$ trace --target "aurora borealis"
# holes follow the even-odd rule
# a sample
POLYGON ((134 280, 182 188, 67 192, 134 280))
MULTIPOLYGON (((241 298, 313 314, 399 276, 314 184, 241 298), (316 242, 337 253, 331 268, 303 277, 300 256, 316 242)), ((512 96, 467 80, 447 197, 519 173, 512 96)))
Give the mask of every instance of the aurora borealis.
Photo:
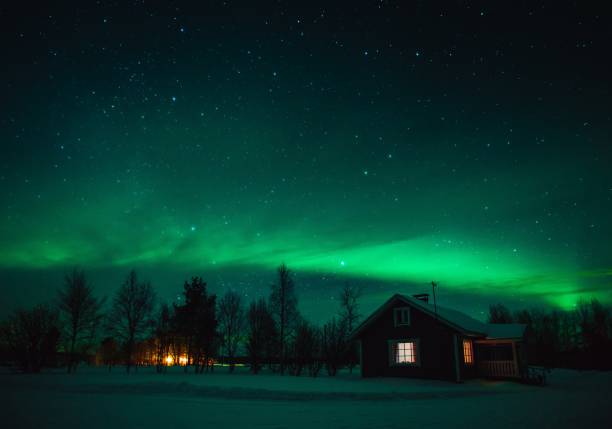
POLYGON ((295 271, 301 305, 310 317, 333 307, 333 299, 345 279, 363 284, 365 309, 396 292, 426 292, 432 279, 440 283, 440 300, 475 314, 490 304, 572 306, 581 295, 612 301, 612 191, 610 117, 609 17, 594 7, 543 2, 497 5, 473 2, 432 5, 428 2, 366 1, 362 2, 309 2, 303 7, 276 2, 208 2, 197 9, 169 2, 165 5, 106 3, 27 12, 2 7, 3 86, 0 121, 0 282, 3 312, 33 297, 45 298, 62 282, 62 273, 74 266, 85 268, 102 294, 110 294, 132 266, 153 283, 162 298, 171 299, 187 276, 202 275, 216 292, 233 287, 249 297, 267 293, 276 266, 284 261, 295 271))

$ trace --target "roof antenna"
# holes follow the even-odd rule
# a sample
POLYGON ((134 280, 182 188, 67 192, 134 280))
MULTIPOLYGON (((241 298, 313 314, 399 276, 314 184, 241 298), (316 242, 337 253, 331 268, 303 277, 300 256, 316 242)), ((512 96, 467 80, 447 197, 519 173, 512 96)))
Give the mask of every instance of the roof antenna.
POLYGON ((433 295, 434 305, 434 310, 436 318, 437 320, 437 311, 436 296, 435 289, 436 291, 437 283, 433 281, 431 282, 433 295))

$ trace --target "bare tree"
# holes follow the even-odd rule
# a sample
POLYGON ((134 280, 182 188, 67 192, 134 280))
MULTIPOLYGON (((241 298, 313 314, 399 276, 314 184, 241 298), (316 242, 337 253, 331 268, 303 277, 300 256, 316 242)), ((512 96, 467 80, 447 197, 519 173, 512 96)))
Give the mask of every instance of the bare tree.
POLYGON ((586 300, 581 298, 576 305, 576 316, 581 338, 581 345, 583 350, 588 351, 588 356, 585 360, 585 364, 589 367, 602 368, 610 368, 612 360, 612 347, 611 334, 610 330, 611 326, 612 314, 609 308, 602 305, 600 301, 596 299, 586 300))
POLYGON ((331 376, 335 376, 342 362, 346 349, 346 342, 347 334, 346 325, 342 322, 337 322, 335 318, 332 318, 332 320, 324 325, 322 336, 322 352, 328 374, 331 376))
POLYGON ((489 305, 488 323, 499 324, 504 324, 513 322, 512 314, 510 312, 507 307, 502 304, 489 305))
POLYGON ((340 313, 341 320, 345 321, 348 331, 351 332, 356 326, 356 324, 360 317, 359 310, 358 301, 362 294, 362 288, 350 284, 346 282, 340 294, 340 304, 341 308, 340 313))
POLYGON ((97 329, 102 318, 101 308, 104 301, 97 299, 94 295, 93 290, 87 281, 84 272, 74 269, 72 273, 65 276, 65 283, 64 288, 58 291, 58 305, 63 326, 63 333, 67 343, 68 355, 67 368, 68 372, 76 371, 79 355, 86 353, 93 344, 97 329))
POLYGON ((303 319, 297 327, 295 339, 293 342, 293 354, 291 362, 293 375, 300 376, 303 370, 307 368, 309 376, 316 377, 320 371, 322 363, 321 350, 321 334, 320 329, 312 325, 303 319))
MULTIPOLYGON (((575 311, 564 311, 560 313, 559 328, 559 346, 561 351, 567 352, 573 349, 576 345, 579 334, 577 324, 577 317, 575 311)), ((526 323, 519 320, 516 321, 519 323, 526 323)))
POLYGON ((116 363, 118 355, 118 347, 117 343, 115 339, 111 337, 106 337, 101 343, 99 351, 99 354, 103 365, 107 366, 109 373, 112 369, 112 368, 116 363))
POLYGON ((30 310, 19 310, 0 327, 0 338, 10 351, 14 359, 23 372, 39 372, 43 367, 53 364, 56 356, 60 335, 58 317, 56 312, 44 305, 39 305, 30 310))
POLYGON ((123 284, 117 291, 113 299, 112 307, 108 317, 108 330, 121 340, 125 348, 127 373, 129 372, 133 364, 133 357, 137 341, 141 340, 149 331, 153 325, 152 314, 154 308, 155 296, 154 291, 149 282, 138 282, 136 272, 132 270, 123 284))
POLYGON ((155 328, 156 352, 155 361, 156 359, 156 370, 158 373, 165 372, 166 366, 166 360, 169 356, 172 334, 171 336, 172 324, 172 316, 168 304, 164 303, 161 307, 157 315, 155 328))
POLYGON ((241 298, 239 294, 233 291, 228 291, 221 299, 219 303, 219 311, 218 316, 222 339, 222 344, 226 355, 229 361, 229 371, 233 372, 235 365, 235 356, 243 334, 245 318, 244 310, 241 302, 241 298))
POLYGON ((277 268, 278 278, 278 283, 273 285, 270 300, 271 309, 276 321, 278 332, 280 373, 284 375, 286 356, 286 349, 288 338, 290 338, 297 322, 299 318, 299 314, 297 308, 297 298, 295 292, 295 288, 291 272, 284 263, 277 268))
POLYGON ((273 317, 269 310, 269 307, 264 299, 260 299, 251 303, 247 315, 247 332, 246 349, 252 373, 257 374, 266 361, 270 359, 274 353, 276 342, 277 333, 273 317))
MULTIPOLYGON (((340 303, 341 307, 340 312, 340 321, 345 326, 347 335, 350 335, 355 328, 360 317, 358 301, 362 294, 362 288, 360 287, 354 286, 346 282, 340 294, 340 303)), ((346 360, 351 374, 357 360, 357 350, 355 342, 347 343, 346 360)))

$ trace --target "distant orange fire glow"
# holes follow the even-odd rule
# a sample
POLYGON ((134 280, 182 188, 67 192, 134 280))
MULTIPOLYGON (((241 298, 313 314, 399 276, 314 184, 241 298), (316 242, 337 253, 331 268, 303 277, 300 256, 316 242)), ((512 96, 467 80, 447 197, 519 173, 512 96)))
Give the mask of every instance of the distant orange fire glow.
POLYGON ((183 355, 178 358, 178 361, 175 360, 173 356, 169 355, 167 355, 164 360, 165 365, 168 366, 178 365, 183 366, 187 365, 188 361, 187 357, 183 355))

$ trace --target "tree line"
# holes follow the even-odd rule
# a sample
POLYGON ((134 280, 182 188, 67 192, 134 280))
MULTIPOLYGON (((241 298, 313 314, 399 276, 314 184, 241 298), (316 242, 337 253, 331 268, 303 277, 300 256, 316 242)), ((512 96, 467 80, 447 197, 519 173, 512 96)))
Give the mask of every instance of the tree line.
MULTIPOLYGON (((317 376, 323 370, 333 377, 343 366, 352 371, 357 363, 357 349, 349 337, 360 319, 359 304, 362 289, 346 283, 340 292, 337 314, 321 325, 306 320, 299 312, 298 299, 293 272, 282 263, 276 270, 276 281, 271 285, 268 296, 247 303, 239 293, 229 290, 219 297, 208 290, 207 283, 199 276, 184 282, 181 299, 172 303, 159 302, 152 284, 139 279, 135 271, 131 271, 110 299, 97 297, 84 272, 76 269, 67 275, 53 302, 18 310, 0 324, 0 364, 13 364, 23 372, 39 372, 42 368, 65 366, 68 372, 75 372, 81 362, 101 364, 110 368, 123 364, 128 372, 143 365, 153 366, 162 374, 171 365, 182 365, 185 371, 199 374, 214 370, 214 363, 224 363, 232 372, 238 362, 246 364, 255 375, 264 369, 284 374, 317 376)), ((612 311, 596 299, 588 300, 580 299, 573 310, 543 309, 523 309, 512 312, 502 304, 490 305, 488 323, 522 323, 527 325, 529 363, 554 367, 612 369, 612 311)))
POLYGON ((6 363, 12 363, 25 372, 38 372, 45 367, 65 366, 68 372, 75 372, 81 362, 93 362, 107 366, 109 370, 123 364, 128 372, 143 365, 153 366, 162 374, 171 365, 182 365, 185 372, 192 371, 196 374, 212 371, 215 363, 226 363, 231 373, 239 359, 249 366, 254 374, 266 369, 284 374, 317 376, 323 368, 332 376, 344 365, 352 371, 357 362, 357 350, 348 337, 359 319, 359 300, 361 289, 346 283, 340 292, 338 314, 322 326, 311 323, 300 314, 293 272, 283 263, 277 269, 275 282, 270 287, 269 295, 246 304, 239 293, 229 290, 219 298, 208 290, 207 284, 200 276, 184 282, 181 299, 172 303, 159 302, 152 284, 139 279, 133 269, 110 299, 97 297, 84 272, 76 269, 66 276, 54 302, 16 311, 0 325, 0 358, 6 363))
POLYGON ((552 367, 564 367, 580 369, 612 369, 612 312, 610 308, 604 305, 597 299, 587 300, 580 298, 574 309, 568 311, 538 308, 530 309, 523 309, 512 312, 502 304, 497 304, 489 306, 488 323, 521 323, 527 325, 527 338, 529 358, 529 363, 552 367))

